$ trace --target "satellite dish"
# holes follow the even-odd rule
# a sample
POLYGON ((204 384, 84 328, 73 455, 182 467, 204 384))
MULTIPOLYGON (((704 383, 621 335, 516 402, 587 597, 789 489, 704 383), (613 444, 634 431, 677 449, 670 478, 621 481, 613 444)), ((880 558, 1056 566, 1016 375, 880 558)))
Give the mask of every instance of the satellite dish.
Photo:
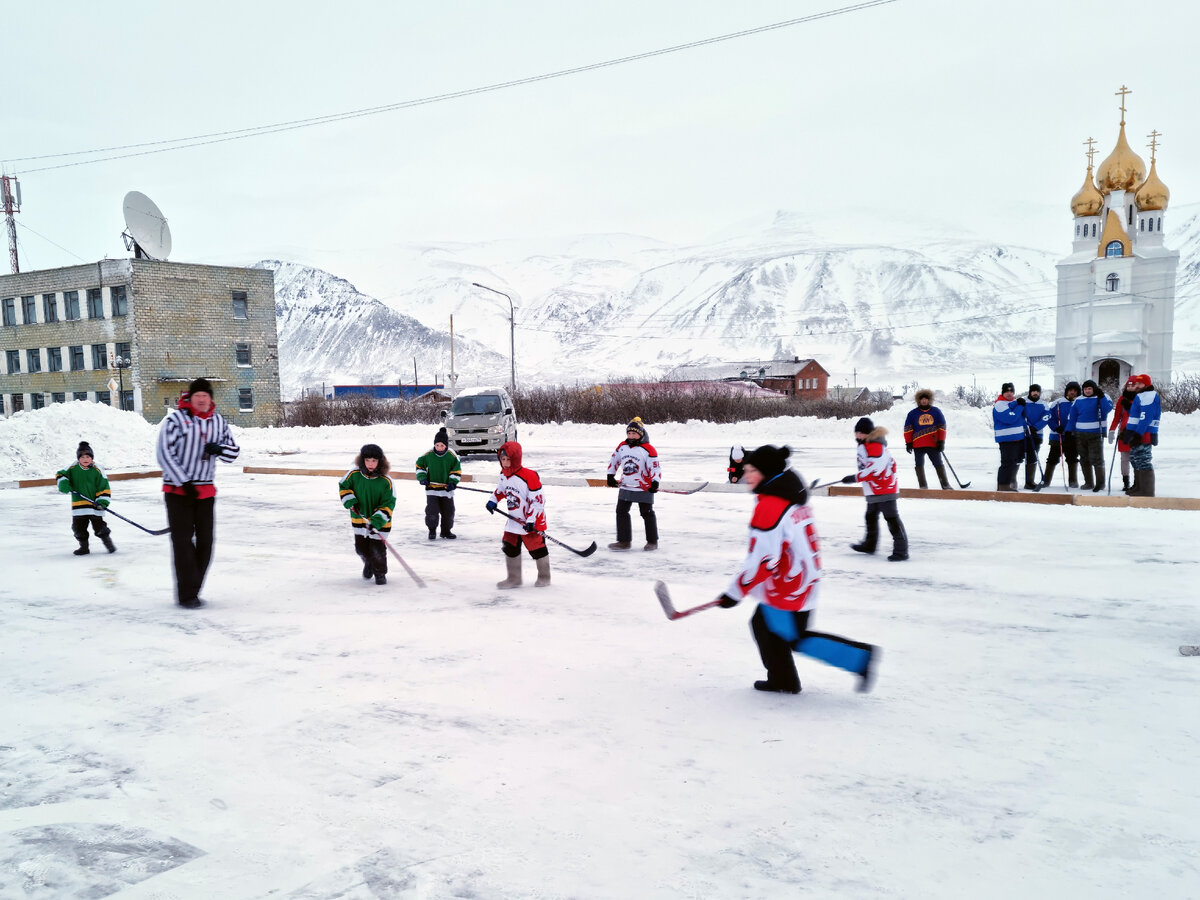
POLYGON ((124 216, 127 229, 123 234, 127 249, 135 250, 135 258, 147 258, 155 260, 165 260, 169 257, 172 247, 171 235, 166 219, 153 201, 145 195, 136 191, 131 191, 125 195, 123 206, 124 216))

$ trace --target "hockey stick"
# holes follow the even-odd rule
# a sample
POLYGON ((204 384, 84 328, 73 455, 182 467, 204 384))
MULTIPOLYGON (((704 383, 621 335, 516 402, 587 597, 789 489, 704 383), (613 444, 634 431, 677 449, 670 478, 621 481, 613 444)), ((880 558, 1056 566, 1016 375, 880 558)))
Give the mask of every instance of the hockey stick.
POLYGON ((656 581, 654 587, 655 593, 668 619, 674 621, 703 610, 715 607, 720 605, 720 598, 683 611, 677 611, 672 603, 667 585, 662 581, 656 581))
MULTIPOLYGON (((544 538, 582 557, 587 557, 593 554, 597 549, 597 545, 594 540, 588 547, 583 550, 579 550, 572 547, 542 531, 537 531, 533 532, 539 534, 544 538)), ((524 525, 524 522, 518 518, 509 514, 506 512, 497 508, 494 511, 515 522, 524 525)))
POLYGON ((960 489, 966 489, 972 482, 963 483, 959 478, 946 454, 944 449, 941 454, 952 474, 958 484, 960 489))
POLYGON ((475 492, 486 493, 491 494, 495 492, 492 490, 468 487, 460 483, 454 490, 463 490, 475 492))
POLYGON ((1114 442, 1111 452, 1111 457, 1108 475, 1107 486, 1107 494, 1111 496, 1112 482, 1112 474, 1116 459, 1119 453, 1114 442))
POLYGON ((706 481, 691 489, 685 490, 678 490, 664 489, 660 488, 656 493, 687 495, 693 494, 702 490, 710 483, 706 481))
MULTIPOLYGON (((377 537, 386 549, 391 553, 417 585, 419 588, 426 588, 426 584, 407 563, 399 553, 383 537, 381 533, 371 527, 368 520, 365 527, 369 533, 377 537)), ((356 507, 352 507, 351 511, 356 514, 361 516, 356 507)))
POLYGON ((171 529, 169 527, 158 530, 153 530, 139 524, 115 511, 110 508, 103 507, 72 490, 73 495, 87 502, 94 508, 102 511, 106 511, 120 519, 151 535, 157 536, 169 533, 171 529))

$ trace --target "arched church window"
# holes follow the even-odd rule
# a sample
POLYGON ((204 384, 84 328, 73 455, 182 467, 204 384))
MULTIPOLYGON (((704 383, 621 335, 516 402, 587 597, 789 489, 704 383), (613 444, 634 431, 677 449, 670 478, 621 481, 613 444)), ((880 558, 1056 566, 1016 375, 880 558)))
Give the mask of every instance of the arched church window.
POLYGON ((1127 207, 1127 224, 1132 226, 1133 220, 1133 209, 1132 205, 1127 207))
POLYGON ((1161 217, 1159 217, 1157 221, 1158 223, 1158 231, 1160 231, 1161 233, 1162 228, 1161 221, 1161 217))
POLYGON ((1097 224, 1093 223, 1091 227, 1091 237, 1097 237, 1097 224))
POLYGON ((1114 292, 1118 290, 1119 284, 1119 276, 1115 273, 1110 273, 1106 279, 1106 289, 1110 292, 1114 292))
POLYGON ((1139 231, 1145 231, 1145 220, 1143 219, 1139 219, 1139 231))
POLYGON ((1076 240, 1080 237, 1080 227, 1077 223, 1075 231, 1076 240))
POLYGON ((1149 222, 1149 231, 1152 232, 1154 231, 1154 219, 1150 217, 1149 222))
POLYGON ((1105 257, 1119 257, 1123 256, 1123 245, 1121 241, 1115 240, 1108 243, 1105 249, 1105 257))

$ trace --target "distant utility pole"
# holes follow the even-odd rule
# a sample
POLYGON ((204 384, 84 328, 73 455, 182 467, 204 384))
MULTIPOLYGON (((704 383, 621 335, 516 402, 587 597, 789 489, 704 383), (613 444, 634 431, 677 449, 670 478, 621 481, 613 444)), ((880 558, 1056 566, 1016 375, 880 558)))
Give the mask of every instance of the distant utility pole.
POLYGON ((10 266, 12 274, 19 274, 19 266, 16 231, 14 213, 20 212, 21 200, 21 193, 18 179, 14 176, 2 175, 0 179, 0 190, 3 204, 9 243, 10 266))

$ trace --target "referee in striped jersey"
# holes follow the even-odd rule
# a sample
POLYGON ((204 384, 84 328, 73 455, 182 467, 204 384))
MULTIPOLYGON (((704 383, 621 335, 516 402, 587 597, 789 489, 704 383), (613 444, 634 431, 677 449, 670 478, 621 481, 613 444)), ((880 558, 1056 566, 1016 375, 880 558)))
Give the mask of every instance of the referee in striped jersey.
POLYGON ((186 393, 181 396, 177 407, 163 419, 157 442, 157 459, 163 474, 163 489, 172 544, 178 605, 189 609, 204 606, 199 595, 212 554, 214 537, 214 512, 216 491, 213 481, 216 459, 230 464, 238 457, 240 450, 225 419, 215 411, 212 387, 207 379, 200 377, 191 382, 186 393))

